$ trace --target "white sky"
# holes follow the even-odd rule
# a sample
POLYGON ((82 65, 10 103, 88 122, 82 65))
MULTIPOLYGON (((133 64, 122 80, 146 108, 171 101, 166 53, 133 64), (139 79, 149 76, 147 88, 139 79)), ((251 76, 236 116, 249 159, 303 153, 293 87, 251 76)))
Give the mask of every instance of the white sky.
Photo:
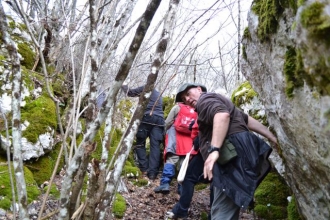
MULTIPOLYGON (((210 57, 218 53, 218 43, 220 42, 222 46, 227 44, 227 48, 221 52, 224 53, 237 46, 238 39, 237 28, 234 22, 237 24, 237 15, 238 11, 237 0, 180 0, 180 8, 177 14, 178 21, 177 22, 178 28, 176 28, 173 36, 173 40, 179 31, 186 31, 193 21, 196 21, 193 26, 189 30, 183 41, 174 46, 178 54, 186 44, 189 39, 193 38, 193 43, 190 45, 199 45, 206 41, 209 37, 211 39, 198 48, 198 52, 201 54, 207 53, 210 57), (214 7, 202 16, 203 12, 216 2, 216 7, 214 7), (215 32, 222 26, 222 30, 214 36, 215 32), (204 28, 200 30, 198 29, 205 24, 204 28), (196 20, 199 16, 201 19, 196 20), (197 34, 195 32, 199 30, 197 34)), ((244 29, 247 25, 247 13, 253 0, 241 0, 241 37, 244 29)), ((168 8, 169 0, 162 0, 161 4, 155 16, 151 26, 155 26, 166 12, 168 8)), ((137 4, 133 12, 132 23, 137 17, 141 16, 150 0, 138 0, 137 4)), ((131 32, 133 33, 123 39, 118 47, 118 55, 128 48, 134 31, 131 32)), ((218 58, 211 64, 220 69, 220 62, 218 58)), ((159 39, 160 34, 158 32, 153 39, 155 41, 159 39)), ((227 58, 228 68, 232 68, 229 60, 233 58, 227 58)), ((81 7, 83 0, 80 0, 76 3, 81 7)), ((149 35, 153 31, 148 31, 149 35)), ((127 1, 121 0, 122 3, 127 1)), ((52 1, 50 0, 50 5, 52 1)))
MULTIPOLYGON (((235 62, 233 62, 233 53, 237 54, 238 32, 237 34, 238 14, 238 9, 237 0, 211 0, 180 0, 180 9, 177 16, 179 28, 175 29, 175 33, 172 39, 175 39, 175 35, 182 31, 186 31, 189 26, 195 21, 193 26, 182 42, 174 46, 178 53, 180 53, 188 40, 193 37, 193 45, 203 44, 198 48, 198 53, 202 54, 206 54, 210 57, 216 57, 219 51, 218 49, 219 42, 222 46, 226 45, 226 47, 222 49, 223 60, 225 61, 225 68, 228 68, 227 72, 236 67, 235 65, 237 58, 235 58, 235 62), (202 14, 214 4, 216 5, 206 13, 202 14), (199 28, 205 24, 205 25, 200 31, 199 28), (206 43, 201 44, 209 38, 210 38, 206 43), (235 48, 231 54, 228 52, 235 48), (221 31, 217 32, 220 27, 221 27, 221 31), (227 53, 229 55, 223 55, 227 53), (197 34, 195 33, 199 30, 197 34)), ((240 6, 241 9, 240 28, 242 36, 244 30, 247 25, 247 15, 253 0, 241 0, 240 6)), ((158 24, 159 20, 168 8, 169 0, 163 0, 156 14, 151 26, 158 24)), ((219 78, 215 76, 215 72, 208 71, 208 79, 199 82, 204 83, 204 84, 210 82, 209 88, 215 89, 220 85, 219 82, 212 81, 212 77, 219 78)), ((138 17, 143 13, 149 1, 147 0, 140 0, 134 12, 134 16, 138 17)), ((178 80, 192 81, 193 74, 186 73, 188 74, 184 76, 176 76, 177 81, 178 80)), ((218 58, 212 61, 212 65, 220 70, 220 59, 218 58)), ((201 69, 197 71, 201 73, 201 69)), ((200 76, 197 81, 201 79, 200 76)), ((155 36, 160 36, 159 34, 155 36)))
MULTIPOLYGON (((233 2, 237 2, 237 0, 220 0, 218 4, 223 9, 216 11, 212 10, 195 23, 195 27, 203 25, 209 17, 211 13, 215 13, 205 26, 195 37, 196 43, 205 41, 205 39, 213 34, 218 28, 222 23, 225 26, 219 34, 210 42, 209 47, 212 49, 217 47, 217 42, 219 39, 224 42, 234 37, 232 36, 236 31, 236 27, 231 18, 229 9, 224 8, 226 4, 229 5, 233 4, 233 2)), ((181 10, 181 14, 185 16, 189 16, 183 11, 185 11, 189 13, 190 20, 185 22, 190 25, 193 19, 195 19, 200 16, 203 11, 207 9, 218 0, 209 1, 211 0, 181 0, 180 4, 181 10)), ((247 13, 251 5, 252 0, 241 0, 241 34, 247 25, 247 13)), ((139 0, 133 12, 133 18, 132 20, 140 16, 144 11, 149 1, 150 0, 139 0)), ((155 25, 164 14, 167 9, 170 0, 163 0, 157 12, 153 21, 152 25, 155 25)), ((237 19, 238 7, 236 3, 232 6, 233 16, 237 24, 237 19)), ((181 15, 179 14, 178 13, 177 17, 181 15)), ((237 40, 237 34, 235 37, 237 40)))

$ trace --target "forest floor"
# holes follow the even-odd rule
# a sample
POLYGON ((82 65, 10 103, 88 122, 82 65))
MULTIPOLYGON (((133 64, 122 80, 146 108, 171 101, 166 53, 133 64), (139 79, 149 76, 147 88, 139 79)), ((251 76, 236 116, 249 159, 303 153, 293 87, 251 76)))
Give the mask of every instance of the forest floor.
MULTIPOLYGON (((152 181, 148 180, 148 184, 144 186, 136 186, 131 179, 124 178, 123 180, 126 190, 120 193, 126 199, 126 210, 122 219, 127 220, 142 220, 165 219, 165 213, 171 210, 178 201, 180 197, 177 192, 177 184, 176 180, 173 180, 170 186, 170 193, 168 194, 155 193, 153 188, 159 186, 160 178, 159 175, 156 180, 152 181)), ((206 220, 207 216, 210 211, 210 192, 209 185, 204 184, 200 186, 196 185, 192 202, 188 214, 187 220, 206 220)), ((48 199, 43 213, 50 217, 42 219, 54 220, 57 219, 58 200, 48 199)), ((27 207, 31 219, 37 219, 42 202, 42 195, 39 201, 35 201, 27 207)), ((253 220, 257 219, 250 213, 241 211, 239 220, 253 220)), ((0 216, 0 220, 9 220, 13 219, 12 214, 8 213, 4 215, 0 216)), ((55 184, 59 186, 61 185, 61 178, 57 177, 55 180, 55 184)), ((115 219, 114 217, 108 219, 115 219)))
MULTIPOLYGON (((171 210, 178 201, 180 197, 177 193, 177 183, 174 179, 170 186, 170 193, 165 195, 160 193, 156 193, 153 191, 155 187, 159 186, 160 179, 159 177, 153 181, 149 181, 147 186, 137 186, 133 184, 129 181, 126 182, 126 186, 128 190, 128 192, 120 194, 126 199, 127 208, 123 219, 129 220, 160 219, 165 219, 165 213, 171 210)), ((210 211, 210 192, 209 185, 203 185, 206 187, 195 187, 195 190, 193 198, 188 214, 187 220, 202 220, 207 219, 207 215, 210 211), (197 189, 202 188, 204 189, 197 189)), ((240 215, 240 220, 249 220, 256 219, 251 213, 241 212, 240 215)))

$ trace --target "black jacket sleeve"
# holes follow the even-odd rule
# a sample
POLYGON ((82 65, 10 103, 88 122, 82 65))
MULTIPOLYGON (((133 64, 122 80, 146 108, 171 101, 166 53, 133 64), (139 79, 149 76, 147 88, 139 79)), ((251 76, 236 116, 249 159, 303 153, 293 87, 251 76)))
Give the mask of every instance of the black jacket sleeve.
POLYGON ((144 86, 139 87, 132 89, 128 89, 128 86, 126 85, 122 85, 122 87, 121 87, 123 91, 128 95, 126 96, 133 97, 137 97, 143 92, 144 86))

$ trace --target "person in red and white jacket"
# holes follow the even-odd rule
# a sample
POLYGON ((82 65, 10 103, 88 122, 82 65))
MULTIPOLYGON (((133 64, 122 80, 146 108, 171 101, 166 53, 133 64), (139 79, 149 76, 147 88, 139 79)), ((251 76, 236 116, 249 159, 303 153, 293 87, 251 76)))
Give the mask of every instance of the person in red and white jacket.
MULTIPOLYGON (((154 192, 159 193, 167 194, 170 190, 170 183, 175 175, 176 171, 176 166, 177 164, 179 168, 187 153, 191 151, 191 155, 197 154, 197 151, 192 149, 193 144, 193 140, 198 134, 198 127, 192 128, 195 121, 197 121, 197 114, 192 107, 189 106, 182 103, 177 103, 171 110, 168 116, 165 121, 166 136, 165 137, 164 162, 165 161, 163 170, 159 186, 154 189, 154 192)), ((178 192, 180 195, 180 185, 178 185, 178 192)))

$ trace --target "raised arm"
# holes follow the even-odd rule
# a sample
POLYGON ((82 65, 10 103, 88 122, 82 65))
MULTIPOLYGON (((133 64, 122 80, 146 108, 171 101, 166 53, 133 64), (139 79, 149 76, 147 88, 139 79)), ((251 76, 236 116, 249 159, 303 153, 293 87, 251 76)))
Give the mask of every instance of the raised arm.
POLYGON ((250 130, 255 132, 267 138, 268 140, 277 145, 277 139, 269 130, 269 129, 257 120, 250 116, 248 118, 248 127, 250 130))
POLYGON ((126 85, 122 85, 122 87, 121 87, 123 91, 128 95, 126 96, 133 97, 137 97, 143 92, 144 86, 139 87, 132 89, 128 89, 128 86, 126 85))

